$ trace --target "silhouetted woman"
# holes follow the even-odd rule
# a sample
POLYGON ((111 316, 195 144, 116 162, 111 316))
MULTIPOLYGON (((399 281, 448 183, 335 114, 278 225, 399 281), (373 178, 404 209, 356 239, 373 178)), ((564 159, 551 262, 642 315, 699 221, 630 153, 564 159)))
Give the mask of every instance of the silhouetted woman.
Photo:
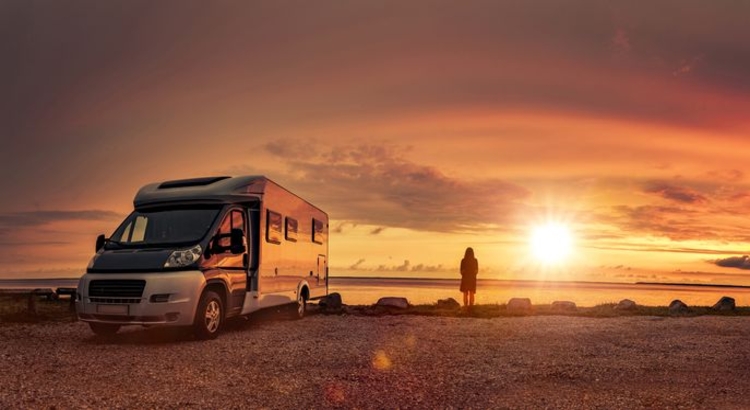
POLYGON ((472 248, 468 247, 465 252, 464 258, 461 261, 460 271, 462 276, 460 286, 460 291, 463 292, 463 296, 464 306, 467 307, 473 306, 474 302, 474 297, 476 290, 476 278, 478 271, 478 261, 474 256, 474 252, 472 248))

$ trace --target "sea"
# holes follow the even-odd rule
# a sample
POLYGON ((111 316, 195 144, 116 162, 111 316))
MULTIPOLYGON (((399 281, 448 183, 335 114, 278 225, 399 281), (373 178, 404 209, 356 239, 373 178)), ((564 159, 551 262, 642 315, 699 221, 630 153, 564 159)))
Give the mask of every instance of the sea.
MULTIPOLYGON (((654 306, 668 306, 672 300, 678 299, 690 306, 711 306, 725 295, 734 298, 738 306, 750 306, 750 286, 680 284, 668 283, 632 283, 508 280, 478 279, 475 304, 505 304, 512 298, 529 298, 533 304, 550 304, 555 301, 570 301, 583 308, 608 303, 616 303, 623 299, 630 299, 641 305, 654 306)), ((406 297, 411 304, 431 304, 440 299, 453 298, 462 303, 458 279, 441 279, 396 277, 390 278, 371 277, 331 276, 329 280, 329 292, 337 292, 341 294, 343 302, 350 305, 366 305, 376 303, 380 297, 406 297)), ((77 287, 78 278, 46 279, 0 279, 0 289, 41 288, 77 287)))

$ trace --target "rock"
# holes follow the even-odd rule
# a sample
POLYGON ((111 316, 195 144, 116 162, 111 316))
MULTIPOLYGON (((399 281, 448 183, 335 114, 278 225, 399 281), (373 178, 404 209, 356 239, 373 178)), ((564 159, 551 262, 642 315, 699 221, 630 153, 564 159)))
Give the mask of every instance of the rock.
POLYGON ((727 296, 724 296, 715 304, 712 307, 713 310, 722 311, 734 311, 736 307, 735 303, 735 299, 727 296))
POLYGON ((402 297, 381 297, 376 304, 376 306, 385 307, 389 307, 401 309, 407 309, 409 305, 408 300, 402 297))
POLYGON ((634 301, 627 299, 622 299, 614 308, 614 309, 619 310, 631 310, 635 309, 637 305, 634 301))
POLYGON ((508 312, 526 312, 531 311, 532 307, 531 302, 529 298, 513 298, 508 301, 507 307, 508 312))
POLYGON ((554 301, 551 306, 552 310, 555 311, 576 311, 577 307, 575 303, 570 301, 554 301))
POLYGON ((449 299, 442 299, 437 301, 437 308, 440 309, 444 309, 455 310, 460 308, 460 304, 456 300, 452 298, 447 298, 449 299))
POLYGON ((335 292, 328 295, 319 302, 319 306, 322 313, 337 313, 341 312, 343 304, 341 295, 335 292))
POLYGON ((669 306, 669 310, 670 314, 681 314, 688 313, 690 310, 687 305, 680 300, 676 299, 671 302, 669 306))

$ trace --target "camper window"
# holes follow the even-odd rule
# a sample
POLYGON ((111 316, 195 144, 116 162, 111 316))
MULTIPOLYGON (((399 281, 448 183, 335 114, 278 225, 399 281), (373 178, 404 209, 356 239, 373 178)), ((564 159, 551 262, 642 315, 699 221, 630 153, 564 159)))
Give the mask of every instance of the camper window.
POLYGON ((295 218, 286 217, 285 232, 285 239, 289 241, 296 242, 297 240, 298 226, 298 222, 295 218))
POLYGON ((274 211, 268 210, 267 213, 267 221, 266 238, 267 242, 277 244, 281 244, 282 228, 282 215, 274 211))
POLYGON ((326 233, 325 230, 325 226, 323 222, 313 218, 312 221, 312 242, 319 244, 323 244, 325 241, 325 237, 326 233))

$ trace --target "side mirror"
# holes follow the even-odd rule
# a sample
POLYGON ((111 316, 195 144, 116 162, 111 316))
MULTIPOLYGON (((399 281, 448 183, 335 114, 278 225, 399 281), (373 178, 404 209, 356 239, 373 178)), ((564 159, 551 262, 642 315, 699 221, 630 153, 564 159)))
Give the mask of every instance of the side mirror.
POLYGON ((104 244, 106 243, 106 239, 104 234, 101 234, 97 237, 96 242, 96 252, 103 248, 104 244))
POLYGON ((233 254, 240 254, 246 252, 246 248, 244 244, 244 232, 240 229, 232 229, 230 235, 230 252, 233 254))
POLYGON ((220 254, 228 251, 234 254, 241 254, 247 251, 244 242, 244 232, 240 229, 232 229, 229 234, 218 234, 213 237, 205 254, 206 258, 210 257, 213 254, 220 254), (220 245, 220 241, 225 238, 229 238, 230 242, 229 246, 224 246, 220 245))

